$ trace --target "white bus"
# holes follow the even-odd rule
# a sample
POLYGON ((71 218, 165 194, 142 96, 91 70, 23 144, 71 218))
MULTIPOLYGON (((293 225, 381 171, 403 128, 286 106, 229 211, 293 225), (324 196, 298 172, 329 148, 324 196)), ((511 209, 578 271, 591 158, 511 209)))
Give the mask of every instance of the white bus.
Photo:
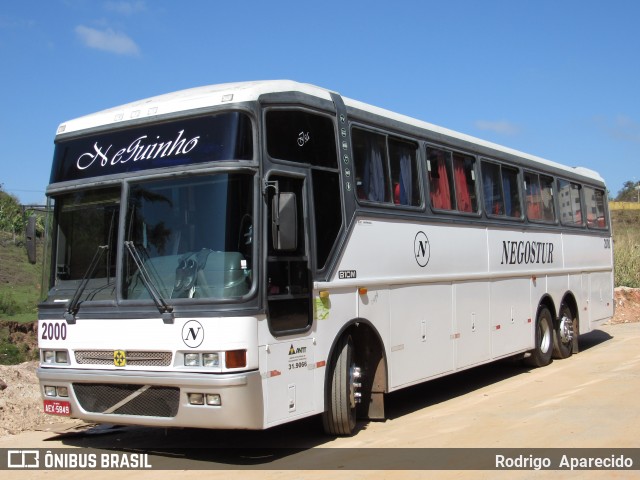
POLYGON ((605 182, 597 173, 583 168, 571 168, 361 103, 314 86, 287 81, 266 81, 211 86, 162 95, 65 122, 58 129, 48 195, 52 210, 45 267, 45 298, 39 307, 40 380, 45 412, 94 422, 222 429, 263 429, 320 413, 329 435, 352 435, 357 419, 384 419, 385 393, 507 357, 519 356, 537 368, 578 351, 578 337, 610 318, 614 310, 611 237, 605 182))

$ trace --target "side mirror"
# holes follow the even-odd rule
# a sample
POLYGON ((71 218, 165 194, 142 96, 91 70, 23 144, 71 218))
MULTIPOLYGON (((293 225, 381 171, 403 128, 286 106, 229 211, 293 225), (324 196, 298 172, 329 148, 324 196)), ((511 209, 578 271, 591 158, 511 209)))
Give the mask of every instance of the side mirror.
POLYGON ((26 234, 26 245, 28 260, 30 264, 35 264, 37 260, 36 257, 36 216, 32 215, 27 219, 26 234))
POLYGON ((298 234, 297 227, 297 216, 296 195, 292 192, 280 192, 273 196, 271 208, 272 210, 272 236, 274 249, 286 251, 296 250, 298 234))

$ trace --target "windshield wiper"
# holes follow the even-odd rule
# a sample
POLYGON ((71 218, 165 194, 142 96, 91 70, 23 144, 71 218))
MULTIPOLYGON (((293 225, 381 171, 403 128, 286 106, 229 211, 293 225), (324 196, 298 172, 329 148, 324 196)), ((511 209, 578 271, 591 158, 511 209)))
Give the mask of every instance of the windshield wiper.
POLYGON ((83 278, 77 288, 72 299, 69 303, 67 310, 63 315, 68 324, 74 324, 76 320, 76 315, 79 309, 80 301, 81 296, 93 275, 104 252, 109 249, 109 245, 100 245, 97 249, 91 262, 83 278))
POLYGON ((173 323, 174 320, 173 307, 168 304, 163 298, 151 280, 150 274, 144 265, 141 257, 135 245, 132 241, 125 241, 124 243, 139 271, 143 283, 152 298, 158 309, 164 322, 167 323, 173 323))

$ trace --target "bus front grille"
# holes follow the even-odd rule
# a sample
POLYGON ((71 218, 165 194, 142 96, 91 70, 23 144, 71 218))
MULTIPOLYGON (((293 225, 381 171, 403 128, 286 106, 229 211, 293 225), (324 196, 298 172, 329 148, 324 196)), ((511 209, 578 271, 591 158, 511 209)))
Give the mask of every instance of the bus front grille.
POLYGON ((179 388, 158 386, 142 385, 116 384, 73 383, 73 389, 80 405, 86 412, 120 415, 128 415, 162 417, 175 417, 178 410, 180 392, 179 388))
MULTIPOLYGON (((135 351, 125 351, 126 365, 131 366, 171 366, 172 352, 157 352, 135 351)), ((84 365, 114 365, 114 350, 77 350, 75 354, 76 363, 84 365)))

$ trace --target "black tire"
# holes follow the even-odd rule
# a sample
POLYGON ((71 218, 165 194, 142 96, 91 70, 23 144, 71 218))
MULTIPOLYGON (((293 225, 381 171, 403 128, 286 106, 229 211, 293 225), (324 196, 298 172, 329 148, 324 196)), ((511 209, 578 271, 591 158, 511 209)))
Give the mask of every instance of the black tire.
POLYGON ((577 321, 571 309, 566 304, 562 304, 560 308, 558 321, 555 329, 554 330, 554 339, 553 358, 560 359, 565 359, 573 354, 575 336, 577 333, 577 321))
POLYGON ((548 365, 551 361, 553 350, 553 343, 554 333, 552 316, 547 307, 543 306, 539 310, 536 320, 535 331, 535 348, 531 351, 531 355, 524 359, 527 365, 535 367, 542 367, 548 365))
POLYGON ((349 436, 353 434, 356 423, 356 383, 358 379, 353 377, 356 370, 354 359, 354 349, 351 335, 344 335, 340 340, 333 355, 329 372, 330 377, 328 383, 327 402, 322 418, 325 433, 338 436, 349 436))

